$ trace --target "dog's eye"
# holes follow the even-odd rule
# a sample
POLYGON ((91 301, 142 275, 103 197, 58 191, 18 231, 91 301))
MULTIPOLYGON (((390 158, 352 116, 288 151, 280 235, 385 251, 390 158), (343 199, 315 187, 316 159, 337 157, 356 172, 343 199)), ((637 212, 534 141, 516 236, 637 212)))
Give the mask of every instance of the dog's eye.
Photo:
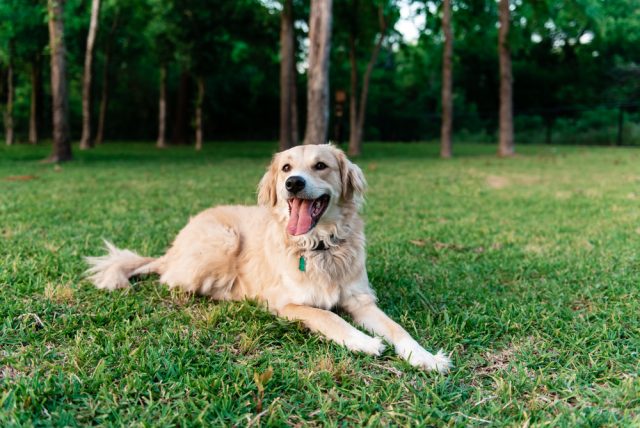
POLYGON ((314 169, 317 170, 323 170, 327 168, 327 166, 326 164, 322 162, 319 162, 315 164, 314 169))
POLYGON ((290 164, 286 164, 282 167, 282 171, 284 172, 288 172, 292 169, 291 168, 290 164))

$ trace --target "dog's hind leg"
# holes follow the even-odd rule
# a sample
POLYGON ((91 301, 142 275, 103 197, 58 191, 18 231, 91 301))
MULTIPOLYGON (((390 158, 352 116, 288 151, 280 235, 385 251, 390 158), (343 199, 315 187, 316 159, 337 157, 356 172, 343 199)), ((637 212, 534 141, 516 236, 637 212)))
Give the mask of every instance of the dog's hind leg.
POLYGON ((134 276, 155 273, 161 273, 159 264, 161 259, 141 256, 129 250, 124 250, 116 248, 113 244, 105 240, 105 244, 108 252, 105 256, 91 257, 86 257, 85 260, 90 266, 86 273, 91 281, 97 288, 111 291, 120 288, 126 288, 130 286, 129 279, 134 276))

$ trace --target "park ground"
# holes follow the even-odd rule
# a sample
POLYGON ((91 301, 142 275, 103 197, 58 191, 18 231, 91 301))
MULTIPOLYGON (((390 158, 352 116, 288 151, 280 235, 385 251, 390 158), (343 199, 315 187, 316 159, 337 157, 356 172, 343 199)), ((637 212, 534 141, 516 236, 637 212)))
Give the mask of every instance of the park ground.
POLYGON ((76 161, 58 166, 39 164, 49 147, 0 147, 0 426, 70 426, 94 424, 131 426, 206 425, 461 425, 640 426, 640 149, 520 146, 517 158, 496 159, 494 146, 456 145, 456 159, 438 160, 436 144, 366 144, 364 157, 358 160, 371 185, 364 213, 367 224, 369 273, 381 307, 429 349, 450 351, 455 366, 447 377, 414 369, 388 350, 380 357, 353 354, 306 331, 299 325, 272 317, 255 302, 223 303, 164 289, 154 277, 137 281, 130 290, 107 293, 96 290, 83 278, 83 256, 101 254, 101 237, 146 255, 160 255, 191 215, 214 204, 253 204, 257 183, 276 145, 265 143, 210 143, 201 154, 188 147, 155 150, 150 144, 117 143, 76 154, 76 161))

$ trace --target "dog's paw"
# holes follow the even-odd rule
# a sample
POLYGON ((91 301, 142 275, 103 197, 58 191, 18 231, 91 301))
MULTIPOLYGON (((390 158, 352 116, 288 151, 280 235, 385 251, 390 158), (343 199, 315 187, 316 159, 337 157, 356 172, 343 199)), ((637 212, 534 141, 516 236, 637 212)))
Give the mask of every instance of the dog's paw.
POLYGON ((377 337, 371 337, 365 334, 361 334, 354 337, 349 340, 344 342, 345 346, 352 351, 357 352, 362 352, 371 355, 375 356, 379 356, 384 350, 385 346, 381 338, 377 337))
POLYGON ((416 341, 411 339, 402 341, 396 345, 396 351, 400 356, 406 360, 412 365, 421 369, 430 371, 435 370, 443 374, 448 372, 452 366, 450 358, 441 350, 435 355, 432 354, 420 346, 416 341))

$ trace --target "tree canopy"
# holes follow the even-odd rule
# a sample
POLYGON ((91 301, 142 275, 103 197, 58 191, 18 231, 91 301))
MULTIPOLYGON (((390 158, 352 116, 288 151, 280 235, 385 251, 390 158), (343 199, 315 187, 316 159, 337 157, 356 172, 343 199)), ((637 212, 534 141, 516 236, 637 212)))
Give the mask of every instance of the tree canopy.
MULTIPOLYGON (((108 83, 109 99, 104 139, 156 139, 158 86, 161 65, 167 66, 168 134, 175 125, 180 91, 185 97, 190 130, 196 101, 196 79, 201 77, 206 94, 202 101, 206 139, 276 139, 278 135, 280 2, 273 0, 210 1, 206 0, 103 0, 93 66, 96 77, 92 84, 96 94, 108 83), (110 49, 109 73, 104 73, 106 46, 110 49)), ((522 132, 539 130, 548 125, 560 133, 564 127, 615 126, 621 105, 630 123, 631 142, 640 140, 638 101, 640 97, 640 10, 633 0, 586 0, 536 1, 512 0, 510 39, 514 81, 513 98, 517 139, 527 140, 522 132)), ((440 131, 440 89, 443 45, 441 1, 369 1, 334 0, 330 79, 332 120, 335 89, 349 90, 350 73, 349 38, 355 36, 359 86, 379 33, 378 6, 382 7, 389 26, 371 73, 364 130, 364 140, 420 140, 437 138, 440 131), (417 40, 406 40, 396 28, 409 9, 425 18, 417 40)), ((470 140, 496 135, 498 107, 497 4, 494 0, 452 0, 454 134, 470 140)), ((15 95, 14 124, 19 142, 27 139, 31 83, 28 71, 37 58, 48 53, 46 2, 42 0, 3 0, 0 4, 0 60, 2 104, 6 103, 6 72, 10 63, 14 66, 15 95)), ((78 140, 81 129, 81 94, 84 51, 89 23, 90 1, 66 0, 65 8, 71 138, 78 140)), ((304 107, 309 3, 293 0, 295 22, 298 101, 304 119, 304 107)), ((48 67, 43 67, 43 92, 51 93, 48 67)), ((98 117, 98 102, 93 105, 93 116, 98 117)), ((51 127, 41 125, 46 138, 51 127)), ((50 123, 50 113, 44 115, 45 125, 50 123)), ((42 107, 49 113, 50 100, 42 107)))

